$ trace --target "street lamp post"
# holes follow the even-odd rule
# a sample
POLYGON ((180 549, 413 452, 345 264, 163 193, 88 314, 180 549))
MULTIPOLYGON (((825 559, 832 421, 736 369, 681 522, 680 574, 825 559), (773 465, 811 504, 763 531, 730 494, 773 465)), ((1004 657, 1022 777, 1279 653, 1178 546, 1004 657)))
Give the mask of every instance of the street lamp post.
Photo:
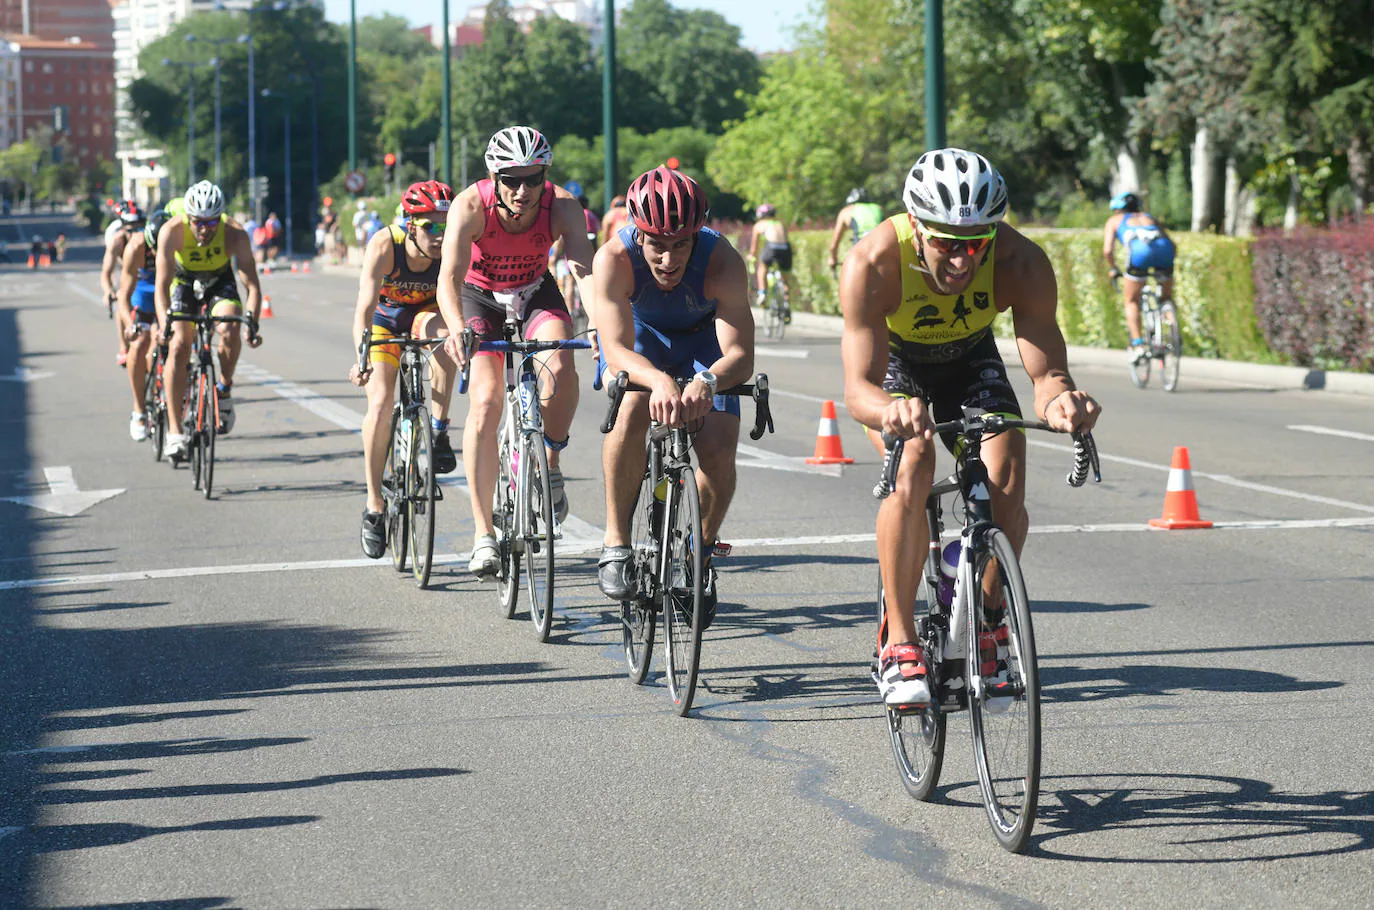
POLYGON ((264 97, 272 97, 280 99, 284 102, 284 154, 285 226, 286 240, 285 244, 287 259, 293 258, 293 214, 291 172, 291 98, 289 94, 264 88, 260 94, 264 97))
POLYGON ((196 35, 187 35, 185 39, 188 43, 197 42, 216 45, 216 55, 208 62, 215 66, 215 153, 214 176, 215 181, 218 185, 222 180, 221 158, 221 53, 220 49, 224 44, 239 43, 237 38, 214 39, 201 37, 196 35))
POLYGON ((188 187, 196 182, 195 141, 195 87, 194 70, 198 67, 208 65, 209 63, 174 61, 164 57, 162 64, 169 67, 181 67, 189 70, 188 114, 187 118, 188 132, 188 187))
MULTIPOLYGON (((257 6, 252 3, 240 10, 249 15, 249 28, 247 32, 239 35, 236 40, 247 45, 248 51, 248 150, 250 186, 256 185, 256 102, 254 53, 255 49, 252 31, 252 15, 269 11, 283 11, 290 7, 296 0, 278 0, 270 5, 257 6)), ((260 222, 262 214, 260 201, 254 199, 254 218, 260 222)), ((222 0, 216 0, 212 7, 218 11, 223 11, 227 8, 222 0)))

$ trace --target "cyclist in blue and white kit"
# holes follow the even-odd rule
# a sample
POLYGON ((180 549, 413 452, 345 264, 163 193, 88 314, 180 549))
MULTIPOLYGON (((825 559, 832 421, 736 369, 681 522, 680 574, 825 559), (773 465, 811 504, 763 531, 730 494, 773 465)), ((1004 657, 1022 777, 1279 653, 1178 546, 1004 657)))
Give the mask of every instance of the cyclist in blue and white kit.
POLYGON ((171 217, 166 210, 159 210, 150 217, 142 230, 130 233, 121 257, 123 278, 118 283, 117 306, 128 354, 126 368, 133 394, 134 407, 129 424, 129 435, 135 441, 144 441, 149 435, 144 409, 143 391, 152 339, 151 330, 157 323, 155 302, 156 254, 158 232, 171 217))
POLYGON ((1116 267, 1113 252, 1118 241, 1126 248, 1129 258, 1123 291, 1127 325, 1130 339, 1130 353, 1133 361, 1148 355, 1149 348, 1142 337, 1140 307, 1143 286, 1148 270, 1154 269, 1159 280, 1161 303, 1172 298, 1172 271, 1175 255, 1175 245, 1153 216, 1141 210, 1140 200, 1134 193, 1124 192, 1112 198, 1110 206, 1114 214, 1109 217, 1104 228, 1103 255, 1113 280, 1122 274, 1116 267))
MULTIPOLYGON (((628 541, 630 514, 645 468, 644 441, 650 418, 669 426, 700 426, 694 437, 704 540, 714 543, 735 489, 740 408, 738 398, 715 395, 717 390, 748 381, 753 371, 754 326, 749 303, 749 275, 740 253, 718 233, 705 227, 709 207, 705 192, 696 181, 675 170, 662 166, 637 177, 626 194, 630 222, 597 251, 592 272, 596 296, 595 322, 607 371, 627 371, 630 382, 653 391, 626 394, 615 429, 606 438, 602 453, 607 495, 606 529, 598 576, 601 591, 614 600, 625 600, 634 589, 632 554, 628 541), (680 390, 676 378, 689 376, 694 379, 680 390)), ((716 605, 715 572, 707 569, 703 602, 708 624, 716 605)))

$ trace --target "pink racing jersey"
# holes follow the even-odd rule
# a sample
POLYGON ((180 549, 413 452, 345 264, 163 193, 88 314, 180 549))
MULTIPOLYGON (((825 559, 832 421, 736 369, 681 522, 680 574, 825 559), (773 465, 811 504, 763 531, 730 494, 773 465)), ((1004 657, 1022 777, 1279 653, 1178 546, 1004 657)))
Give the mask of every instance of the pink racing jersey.
POLYGON ((529 285, 541 278, 548 271, 548 250, 552 243, 551 209, 555 196, 554 185, 546 180, 540 202, 540 209, 534 224, 529 230, 516 234, 509 233, 501 224, 496 212, 497 200, 494 180, 485 179, 476 183, 485 212, 485 228, 480 238, 473 243, 471 263, 465 277, 465 283, 490 291, 505 290, 529 285))

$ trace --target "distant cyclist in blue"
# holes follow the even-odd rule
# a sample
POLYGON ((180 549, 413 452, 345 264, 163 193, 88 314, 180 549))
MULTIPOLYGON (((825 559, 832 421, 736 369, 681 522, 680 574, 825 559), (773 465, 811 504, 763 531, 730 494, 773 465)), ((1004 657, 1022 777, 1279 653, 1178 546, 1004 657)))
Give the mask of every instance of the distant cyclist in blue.
POLYGON ((117 302, 125 329, 124 335, 128 346, 128 358, 125 366, 133 397, 134 408, 130 416, 129 433, 132 441, 141 442, 148 438, 148 421, 144 409, 144 386, 152 340, 152 329, 157 323, 155 300, 156 257, 158 233, 171 217, 165 209, 159 209, 148 218, 143 229, 129 234, 122 256, 122 279, 117 282, 118 291, 117 302))
MULTIPOLYGON (((632 554, 628 539, 630 513, 645 469, 644 441, 650 418, 669 426, 700 426, 694 437, 704 539, 714 544, 735 489, 740 407, 737 398, 716 395, 717 391, 749 380, 753 370, 754 326, 749 304, 749 276, 742 257, 729 241, 705 226, 709 209, 706 193, 695 180, 673 169, 661 166, 636 178, 626 195, 630 222, 597 251, 592 273, 596 292, 596 319, 602 355, 609 372, 627 371, 630 382, 652 391, 626 394, 615 429, 606 437, 603 452, 607 497, 606 529, 598 573, 600 589, 613 600, 625 600, 634 589, 632 554), (681 390, 676 378, 692 378, 681 390)), ((707 571, 703 605, 709 621, 715 610, 715 571, 707 571)))
POLYGON ((1142 211, 1139 198, 1132 192, 1123 192, 1112 198, 1109 206, 1113 212, 1105 224, 1103 239, 1103 254, 1113 280, 1121 275, 1115 264, 1114 248, 1119 241, 1126 249, 1129 256, 1123 292, 1132 361, 1148 354, 1148 347, 1141 336, 1140 300, 1147 270, 1154 269, 1158 278, 1162 303, 1172 299, 1172 272, 1175 255, 1174 243, 1152 215, 1142 211))

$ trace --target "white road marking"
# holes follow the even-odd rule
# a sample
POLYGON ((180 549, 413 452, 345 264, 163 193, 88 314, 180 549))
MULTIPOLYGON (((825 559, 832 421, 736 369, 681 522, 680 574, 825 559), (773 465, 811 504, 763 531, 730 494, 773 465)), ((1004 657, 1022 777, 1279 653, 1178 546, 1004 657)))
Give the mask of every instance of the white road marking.
POLYGON ((22 383, 27 383, 42 379, 49 378, 57 374, 50 371, 38 371, 23 365, 15 366, 12 374, 0 375, 0 381, 22 383))
POLYGON ((842 477, 842 466, 837 464, 819 465, 807 464, 803 456, 784 456, 741 443, 737 447, 738 454, 745 457, 737 460, 737 467, 753 467, 834 477, 842 477))
POLYGON ((49 488, 48 492, 24 496, 0 497, 0 501, 10 502, 69 517, 76 516, 97 503, 125 492, 125 488, 82 492, 77 488, 72 467, 66 466, 50 466, 44 468, 44 476, 49 488))
POLYGON ((301 386, 287 381, 252 364, 239 363, 236 379, 245 379, 262 385, 269 390, 311 412, 332 424, 346 430, 360 432, 363 424, 363 414, 301 386))
POLYGON ((67 279, 67 283, 71 291, 87 298, 97 305, 103 307, 105 302, 97 292, 91 290, 82 283, 75 277, 69 276, 67 279))
MULTIPOLYGON (((56 576, 0 581, 0 590, 7 590, 112 584, 167 579, 280 572, 293 572, 389 566, 391 561, 357 558, 313 561, 187 567, 85 575, 56 576)), ((876 533, 864 533, 786 537, 736 538, 728 540, 736 553, 751 548, 794 548, 871 543, 876 541, 876 533)), ((1214 530, 1293 530, 1323 528, 1346 528, 1374 526, 1374 518, 1342 518, 1336 519, 1215 522, 1214 530)), ((1158 533, 1190 537, 1206 532, 1198 531, 1183 534, 1153 529, 1143 523, 1127 523, 1046 525, 1030 528, 1030 534, 1100 533, 1158 533)), ((586 523, 574 534, 566 534, 556 550, 565 555, 597 551, 601 546, 600 530, 586 523)), ((465 564, 470 557, 470 550, 458 553, 434 555, 434 565, 465 564)), ((957 531, 949 531, 945 537, 957 537, 957 531)))
POLYGON ((809 359, 809 350, 804 348, 778 347, 764 345, 755 347, 755 357, 771 357, 791 359, 809 359))
POLYGON ((1339 429, 1310 425, 1287 425, 1287 429, 1296 431, 1354 439, 1364 441, 1374 442, 1374 435, 1339 429))
POLYGON ((842 394, 839 399, 834 399, 815 396, 779 389, 775 387, 770 387, 770 396, 775 395, 819 404, 823 404, 827 401, 833 401, 837 408, 847 409, 842 400, 842 394))
MULTIPOLYGON (((1230 475, 1206 473, 1194 469, 1190 472, 1194 478, 1203 478, 1235 487, 1357 511, 1374 514, 1374 506, 1356 503, 1341 499, 1304 493, 1283 488, 1241 480, 1230 475)), ((1123 456, 1099 453, 1100 461, 1113 462, 1168 473, 1171 466, 1157 464, 1123 456)), ((1029 445, 1072 453, 1071 446, 1031 439, 1029 445)))

